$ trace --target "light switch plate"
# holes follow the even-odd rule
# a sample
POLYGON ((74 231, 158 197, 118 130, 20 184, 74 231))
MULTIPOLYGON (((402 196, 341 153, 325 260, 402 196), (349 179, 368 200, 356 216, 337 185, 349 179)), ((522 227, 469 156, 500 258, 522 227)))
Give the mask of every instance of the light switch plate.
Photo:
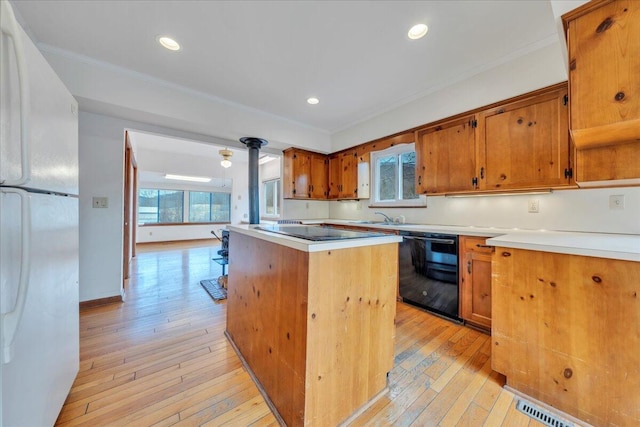
POLYGON ((92 207, 95 208, 108 208, 108 198, 106 197, 93 197, 92 200, 92 207))

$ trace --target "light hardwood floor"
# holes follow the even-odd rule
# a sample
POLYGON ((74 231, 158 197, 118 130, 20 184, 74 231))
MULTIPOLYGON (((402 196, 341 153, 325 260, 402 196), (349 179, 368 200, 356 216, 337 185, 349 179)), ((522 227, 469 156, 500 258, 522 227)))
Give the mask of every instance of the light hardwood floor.
MULTIPOLYGON (((221 267, 210 260, 219 248, 201 244, 183 244, 146 246, 133 261, 126 302, 83 310, 80 319, 80 371, 57 421, 60 426, 112 426, 191 425, 273 426, 278 424, 224 336, 226 303, 215 303, 199 284, 199 280, 219 277, 221 267)), ((515 410, 514 394, 502 389, 504 378, 490 369, 490 336, 444 320, 399 302, 396 317, 395 367, 390 374, 390 392, 358 417, 351 425, 440 426, 543 426, 515 410)))

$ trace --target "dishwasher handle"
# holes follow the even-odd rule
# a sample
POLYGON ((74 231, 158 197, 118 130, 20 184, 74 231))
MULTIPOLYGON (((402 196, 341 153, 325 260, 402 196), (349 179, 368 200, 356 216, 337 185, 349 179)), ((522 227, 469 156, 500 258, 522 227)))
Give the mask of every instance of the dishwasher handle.
POLYGON ((451 239, 434 238, 430 237, 426 237, 408 236, 404 235, 406 236, 401 236, 405 239, 410 240, 420 240, 432 242, 436 243, 447 244, 451 245, 455 244, 455 240, 451 239))

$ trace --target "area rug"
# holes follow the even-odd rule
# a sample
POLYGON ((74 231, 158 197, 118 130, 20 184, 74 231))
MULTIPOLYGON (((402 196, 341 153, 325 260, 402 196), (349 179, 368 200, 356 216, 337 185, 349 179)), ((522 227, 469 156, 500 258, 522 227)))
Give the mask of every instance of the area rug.
POLYGON ((219 285, 217 280, 201 280, 200 283, 207 292, 215 301, 224 300, 227 298, 227 291, 220 285, 219 285))

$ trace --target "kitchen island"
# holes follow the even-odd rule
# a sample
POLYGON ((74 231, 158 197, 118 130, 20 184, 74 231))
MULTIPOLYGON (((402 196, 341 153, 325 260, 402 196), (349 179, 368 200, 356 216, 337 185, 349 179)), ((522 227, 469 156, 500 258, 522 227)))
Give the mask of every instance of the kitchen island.
POLYGON ((398 236, 350 232, 348 238, 313 241, 257 229, 252 226, 230 226, 229 271, 226 335, 232 343, 280 421, 290 426, 307 425, 339 425, 387 392, 387 373, 393 368, 395 307, 396 301, 398 236))

